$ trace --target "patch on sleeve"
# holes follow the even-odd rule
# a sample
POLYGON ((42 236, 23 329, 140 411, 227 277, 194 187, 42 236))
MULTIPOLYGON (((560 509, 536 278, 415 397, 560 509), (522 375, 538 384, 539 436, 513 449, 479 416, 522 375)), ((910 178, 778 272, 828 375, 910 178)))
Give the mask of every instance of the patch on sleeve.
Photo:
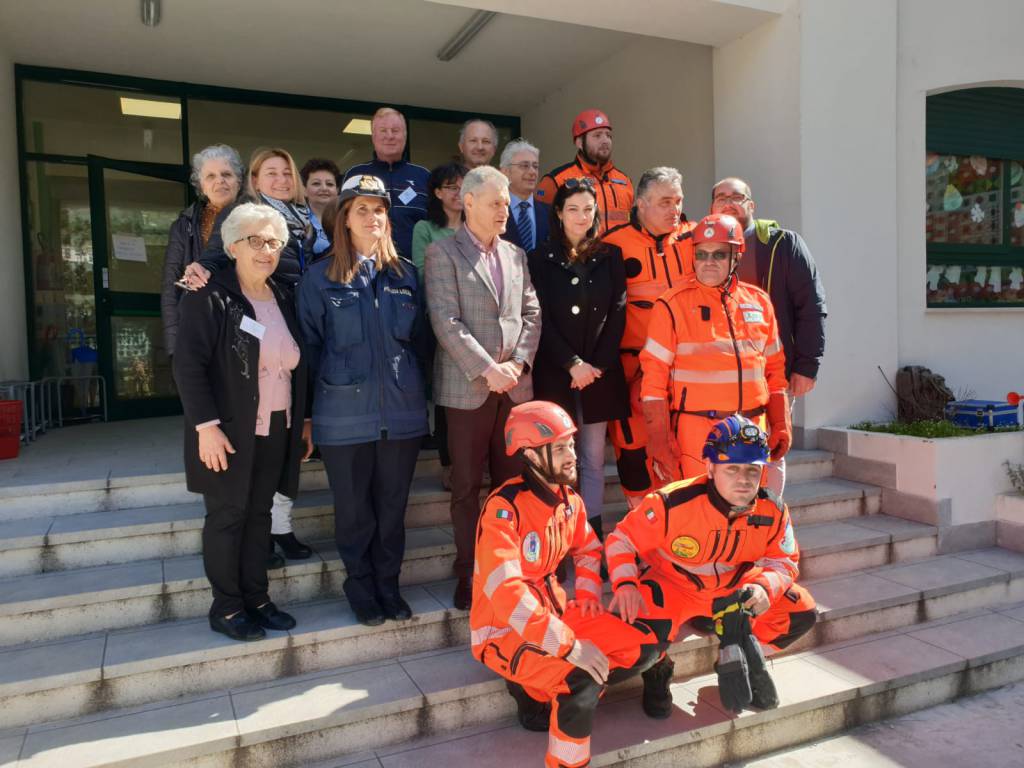
POLYGON ((793 527, 791 522, 787 522, 786 530, 783 538, 780 544, 780 549, 786 554, 791 555, 796 552, 797 545, 794 532, 793 527))
POLYGON ((496 515, 497 519, 507 520, 511 520, 512 516, 510 511, 505 509, 498 509, 496 515))
POLYGON ((654 508, 649 508, 644 512, 645 516, 648 521, 653 523, 656 519, 656 514, 654 508))

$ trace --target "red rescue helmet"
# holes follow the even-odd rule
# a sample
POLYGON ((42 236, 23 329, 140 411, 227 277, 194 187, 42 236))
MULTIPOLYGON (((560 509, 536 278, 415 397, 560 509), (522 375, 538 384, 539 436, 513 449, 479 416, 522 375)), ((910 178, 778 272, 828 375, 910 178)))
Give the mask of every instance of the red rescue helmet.
POLYGON ((736 218, 727 214, 710 214, 701 219, 693 231, 693 241, 695 246, 710 242, 721 243, 726 243, 736 246, 737 253, 743 253, 745 246, 745 240, 743 230, 736 218))
POLYGON ((555 403, 544 401, 532 401, 515 406, 511 409, 505 425, 505 436, 506 452, 510 457, 523 448, 538 448, 568 437, 576 432, 577 428, 565 410, 555 403))
POLYGON ((574 140, 588 132, 600 128, 605 128, 612 129, 612 125, 608 117, 603 111, 596 109, 583 110, 575 119, 572 128, 572 135, 574 140))

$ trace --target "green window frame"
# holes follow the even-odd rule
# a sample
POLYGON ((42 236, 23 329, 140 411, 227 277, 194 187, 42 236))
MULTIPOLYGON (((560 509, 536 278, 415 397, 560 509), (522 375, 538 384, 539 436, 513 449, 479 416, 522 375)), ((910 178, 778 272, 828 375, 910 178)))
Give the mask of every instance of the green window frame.
POLYGON ((928 308, 997 308, 1024 307, 1024 130, 1024 88, 988 87, 956 90, 926 97, 926 180, 929 208, 926 214, 927 302, 928 308), (947 227, 942 217, 957 219, 947 227), (995 212, 999 221, 986 220, 995 212), (958 234, 964 241, 954 242, 958 234))

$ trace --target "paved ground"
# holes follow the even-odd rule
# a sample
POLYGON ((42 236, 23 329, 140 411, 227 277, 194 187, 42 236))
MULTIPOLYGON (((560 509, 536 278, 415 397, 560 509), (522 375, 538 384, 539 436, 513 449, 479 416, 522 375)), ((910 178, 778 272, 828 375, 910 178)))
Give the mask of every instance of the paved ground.
POLYGON ((732 764, 732 768, 902 768, 975 768, 1024 766, 1024 683, 1017 683, 983 694, 890 720, 862 727, 843 735, 748 762, 732 764))

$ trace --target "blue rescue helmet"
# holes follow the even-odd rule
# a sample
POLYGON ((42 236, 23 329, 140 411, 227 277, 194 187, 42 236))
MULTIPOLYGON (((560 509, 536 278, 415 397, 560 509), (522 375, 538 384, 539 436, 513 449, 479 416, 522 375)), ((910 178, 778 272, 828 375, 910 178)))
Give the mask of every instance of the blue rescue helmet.
POLYGON ((703 448, 702 457, 715 464, 741 464, 764 465, 769 462, 770 455, 766 433, 748 418, 737 414, 728 417, 716 423, 708 435, 703 448))

